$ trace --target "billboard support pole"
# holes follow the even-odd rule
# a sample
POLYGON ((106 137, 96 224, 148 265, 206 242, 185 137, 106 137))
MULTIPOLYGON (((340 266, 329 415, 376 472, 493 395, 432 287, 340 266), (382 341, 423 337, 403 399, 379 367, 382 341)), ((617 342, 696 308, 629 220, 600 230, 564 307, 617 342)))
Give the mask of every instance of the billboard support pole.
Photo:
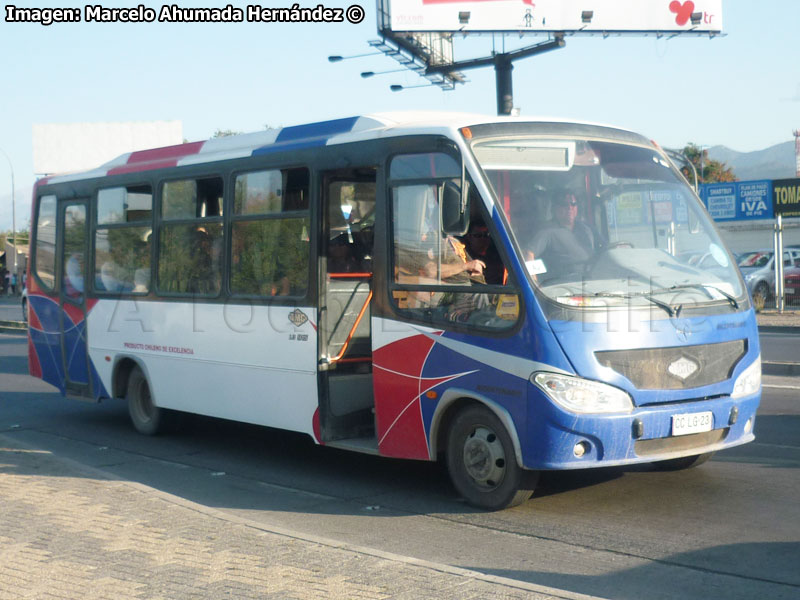
POLYGON ((494 65, 496 74, 497 110, 499 115, 510 115, 513 107, 513 90, 512 79, 513 61, 537 54, 564 47, 565 42, 563 33, 559 33, 551 40, 506 53, 500 53, 487 57, 455 62, 444 65, 432 65, 427 67, 425 73, 429 75, 441 73, 447 74, 452 72, 494 65))
POLYGON ((776 218, 776 223, 774 227, 774 253, 775 287, 776 303, 779 314, 784 312, 784 285, 783 276, 784 272, 783 265, 783 239, 782 214, 779 213, 776 218))
POLYGON ((513 89, 512 74, 513 66, 512 61, 506 58, 506 55, 500 54, 495 61, 496 87, 497 99, 497 115, 510 115, 513 108, 513 89))

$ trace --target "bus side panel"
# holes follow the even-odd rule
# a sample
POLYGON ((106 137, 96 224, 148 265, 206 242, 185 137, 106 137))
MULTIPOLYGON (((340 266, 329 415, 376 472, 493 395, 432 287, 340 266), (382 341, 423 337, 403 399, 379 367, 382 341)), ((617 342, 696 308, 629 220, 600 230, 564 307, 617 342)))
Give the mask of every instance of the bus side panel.
POLYGON ((376 430, 379 450, 382 455, 396 457, 429 460, 428 438, 423 419, 421 402, 427 391, 438 383, 423 379, 422 373, 429 354, 434 344, 424 333, 436 335, 440 333, 430 329, 390 320, 372 317, 373 351, 373 385, 374 389, 376 430))
POLYGON ((373 318, 373 336, 376 349, 373 354, 373 376, 375 388, 376 422, 380 453, 385 456, 430 460, 429 440, 440 403, 450 389, 463 398, 470 398, 491 405, 508 416, 518 438, 525 433, 524 426, 528 416, 527 391, 528 377, 539 365, 532 360, 488 349, 485 337, 439 331, 386 319, 373 318))
POLYGON ((89 315, 90 355, 105 386, 110 389, 115 366, 122 357, 131 357, 142 366, 149 380, 155 404, 160 407, 303 432, 313 435, 313 418, 318 406, 316 368, 317 341, 315 309, 305 307, 176 302, 126 300, 100 300, 89 315))
POLYGON ((65 393, 65 379, 63 369, 63 359, 61 347, 60 310, 57 300, 40 293, 36 284, 31 277, 28 296, 29 314, 28 334, 29 338, 29 373, 58 388, 62 394, 65 393))

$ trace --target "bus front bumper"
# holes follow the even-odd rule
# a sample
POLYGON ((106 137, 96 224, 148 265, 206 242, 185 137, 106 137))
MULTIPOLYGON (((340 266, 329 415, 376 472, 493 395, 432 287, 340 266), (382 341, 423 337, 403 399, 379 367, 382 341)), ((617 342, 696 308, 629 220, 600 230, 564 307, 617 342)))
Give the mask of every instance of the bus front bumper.
POLYGON ((755 418, 761 394, 736 399, 726 396, 705 400, 698 400, 640 407, 623 414, 577 414, 566 411, 534 389, 530 397, 529 414, 539 416, 528 420, 529 425, 527 434, 522 441, 524 468, 537 470, 594 468, 654 462, 714 452, 754 441, 755 418), (684 422, 707 422, 710 412, 710 424, 702 427, 703 431, 681 433, 675 424, 676 420, 684 422))

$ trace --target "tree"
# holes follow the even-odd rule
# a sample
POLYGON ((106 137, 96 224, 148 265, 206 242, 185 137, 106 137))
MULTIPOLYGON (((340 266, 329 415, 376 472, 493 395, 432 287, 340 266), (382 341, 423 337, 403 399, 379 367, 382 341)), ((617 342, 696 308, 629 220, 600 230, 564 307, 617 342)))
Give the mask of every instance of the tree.
MULTIPOLYGON (((0 252, 2 252, 6 241, 13 245, 14 237, 10 229, 4 232, 0 232, 0 252)), ((26 245, 29 241, 29 233, 27 229, 18 230, 16 231, 17 245, 26 245)))
MULTIPOLYGON (((738 180, 732 168, 725 163, 718 161, 709 158, 707 149, 703 149, 693 143, 688 143, 683 150, 684 155, 694 166, 697 173, 698 183, 732 182, 738 180)), ((682 167, 681 170, 689 181, 693 181, 693 175, 688 167, 682 167)))

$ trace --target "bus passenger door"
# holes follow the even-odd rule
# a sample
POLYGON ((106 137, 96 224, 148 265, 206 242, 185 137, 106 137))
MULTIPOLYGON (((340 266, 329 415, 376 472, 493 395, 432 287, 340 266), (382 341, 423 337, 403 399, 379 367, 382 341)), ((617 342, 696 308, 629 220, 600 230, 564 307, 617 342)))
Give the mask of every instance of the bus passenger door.
POLYGON ((60 316, 60 333, 65 390, 69 395, 90 396, 91 392, 90 387, 86 321, 87 306, 86 291, 88 280, 88 203, 83 200, 66 202, 61 205, 59 213, 60 225, 59 270, 61 279, 59 296, 60 316))
POLYGON ((322 179, 322 231, 320 253, 319 338, 320 428, 323 441, 359 438, 374 438, 374 425, 370 312, 372 297, 372 257, 375 214, 376 167, 338 169, 324 173, 322 179))

